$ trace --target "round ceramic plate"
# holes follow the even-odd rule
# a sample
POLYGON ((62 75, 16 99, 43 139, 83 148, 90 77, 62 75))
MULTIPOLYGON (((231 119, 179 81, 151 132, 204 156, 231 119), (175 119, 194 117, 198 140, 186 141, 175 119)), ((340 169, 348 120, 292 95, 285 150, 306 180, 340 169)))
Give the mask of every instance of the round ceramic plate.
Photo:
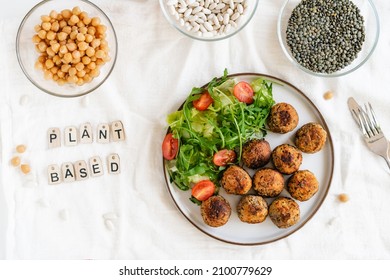
MULTIPOLYGON (((320 207, 328 192, 332 178, 334 163, 334 151, 331 136, 325 121, 322 115, 316 107, 304 93, 289 83, 274 77, 260 74, 244 74, 229 75, 237 81, 243 80, 250 82, 261 77, 265 78, 273 83, 273 96, 276 103, 285 102, 294 106, 298 113, 299 117, 299 124, 295 130, 286 134, 277 134, 269 131, 265 139, 269 142, 272 149, 281 144, 286 143, 293 144, 295 132, 303 125, 309 122, 315 122, 320 123, 327 132, 328 136, 326 144, 322 150, 314 154, 307 154, 303 153, 303 160, 300 170, 309 170, 314 173, 319 182, 319 190, 310 200, 303 202, 296 201, 300 205, 301 217, 298 223, 291 227, 286 229, 277 228, 272 222, 269 217, 262 223, 258 224, 249 224, 241 222, 237 215, 236 206, 241 196, 227 194, 221 187, 219 194, 226 198, 229 202, 232 208, 232 213, 228 223, 221 227, 216 228, 210 227, 204 223, 200 213, 200 207, 189 200, 192 192, 179 190, 174 184, 170 182, 168 173, 164 162, 164 172, 168 190, 174 202, 179 210, 186 218, 190 222, 202 232, 214 238, 225 242, 242 245, 259 245, 272 242, 286 237, 293 233, 305 225, 306 222, 312 218, 320 207)), ((284 189, 280 196, 285 196, 290 197, 287 191, 284 189)), ((274 198, 266 198, 268 205, 272 202, 274 198)), ((248 170, 251 176, 256 170, 248 170)), ((272 166, 271 162, 266 166, 272 166)), ((285 176, 286 180, 290 176, 285 176)))

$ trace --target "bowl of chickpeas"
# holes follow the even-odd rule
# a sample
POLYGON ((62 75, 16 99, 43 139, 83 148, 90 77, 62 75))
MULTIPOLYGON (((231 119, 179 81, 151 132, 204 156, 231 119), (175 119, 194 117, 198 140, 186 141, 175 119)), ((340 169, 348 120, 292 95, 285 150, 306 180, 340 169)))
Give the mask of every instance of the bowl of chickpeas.
POLYGON ((117 40, 114 28, 110 20, 104 12, 94 4, 86 0, 46 0, 39 3, 30 10, 21 22, 17 35, 16 44, 16 50, 18 61, 26 77, 37 87, 43 91, 52 95, 62 97, 76 97, 85 95, 93 91, 103 84, 110 75, 115 65, 117 54, 117 40))

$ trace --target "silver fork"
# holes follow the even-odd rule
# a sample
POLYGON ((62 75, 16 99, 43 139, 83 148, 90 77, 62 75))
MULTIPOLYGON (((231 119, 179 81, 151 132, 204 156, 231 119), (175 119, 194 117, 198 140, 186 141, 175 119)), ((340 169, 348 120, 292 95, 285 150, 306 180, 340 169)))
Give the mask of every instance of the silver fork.
POLYGON ((365 141, 370 150, 380 156, 384 158, 390 170, 390 159, 388 153, 390 145, 388 141, 385 137, 381 129, 376 117, 373 109, 370 103, 365 104, 365 109, 358 105, 356 101, 352 97, 348 99, 348 105, 352 114, 359 127, 361 131, 364 136, 365 141))

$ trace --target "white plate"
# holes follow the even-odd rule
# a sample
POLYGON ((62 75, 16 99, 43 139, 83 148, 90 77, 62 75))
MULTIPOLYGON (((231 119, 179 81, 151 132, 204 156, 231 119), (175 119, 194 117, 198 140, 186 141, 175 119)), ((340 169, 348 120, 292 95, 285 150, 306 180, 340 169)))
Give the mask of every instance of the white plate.
MULTIPOLYGON (((229 202, 232 209, 232 213, 228 223, 221 227, 215 228, 207 226, 203 221, 200 212, 200 207, 189 200, 191 193, 190 191, 182 191, 169 181, 169 175, 164 165, 165 176, 168 190, 175 204, 180 211, 193 225, 206 234, 212 237, 225 242, 242 245, 258 245, 272 242, 286 237, 293 233, 302 227, 306 222, 312 218, 320 207, 328 192, 332 179, 334 163, 334 151, 331 136, 325 121, 322 115, 313 103, 298 89, 292 85, 284 81, 274 77, 260 74, 243 74, 229 75, 239 81, 244 80, 249 82, 261 77, 273 82, 273 96, 276 103, 281 102, 285 102, 294 106, 298 113, 299 117, 299 124, 295 130, 286 134, 277 134, 269 131, 265 139, 269 142, 272 149, 281 144, 286 143, 293 144, 295 132, 303 125, 309 122, 316 122, 321 124, 328 134, 327 142, 322 150, 314 154, 307 154, 303 153, 303 160, 300 170, 308 169, 314 173, 319 182, 319 190, 311 199, 305 202, 296 201, 300 205, 301 217, 298 223, 291 227, 286 229, 279 229, 272 222, 269 217, 262 223, 258 224, 249 224, 241 222, 237 215, 236 206, 241 196, 228 194, 221 188, 219 194, 226 198, 229 202)), ((285 196, 290 197, 287 191, 283 190, 281 196, 285 196)), ((274 198, 266 198, 268 206, 274 198)), ((250 169, 249 174, 253 175, 255 171, 250 169)), ((266 166, 272 166, 271 162, 266 166)), ((285 175, 285 180, 289 177, 285 175)))

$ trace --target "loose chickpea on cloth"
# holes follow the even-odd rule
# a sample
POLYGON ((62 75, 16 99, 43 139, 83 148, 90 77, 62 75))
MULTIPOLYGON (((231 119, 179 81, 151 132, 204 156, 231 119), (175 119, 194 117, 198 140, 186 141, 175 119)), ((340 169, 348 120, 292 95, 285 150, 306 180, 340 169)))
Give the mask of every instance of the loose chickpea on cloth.
POLYGON ((100 67, 106 63, 110 58, 108 54, 109 49, 106 37, 106 26, 102 25, 99 17, 90 18, 86 12, 81 11, 79 7, 75 7, 71 10, 67 9, 63 10, 59 13, 53 10, 50 14, 41 16, 41 23, 35 26, 36 33, 31 40, 35 43, 36 51, 40 54, 38 59, 35 64, 36 69, 42 69, 46 79, 52 79, 60 85, 67 83, 71 83, 79 85, 89 82, 100 74, 100 67))

